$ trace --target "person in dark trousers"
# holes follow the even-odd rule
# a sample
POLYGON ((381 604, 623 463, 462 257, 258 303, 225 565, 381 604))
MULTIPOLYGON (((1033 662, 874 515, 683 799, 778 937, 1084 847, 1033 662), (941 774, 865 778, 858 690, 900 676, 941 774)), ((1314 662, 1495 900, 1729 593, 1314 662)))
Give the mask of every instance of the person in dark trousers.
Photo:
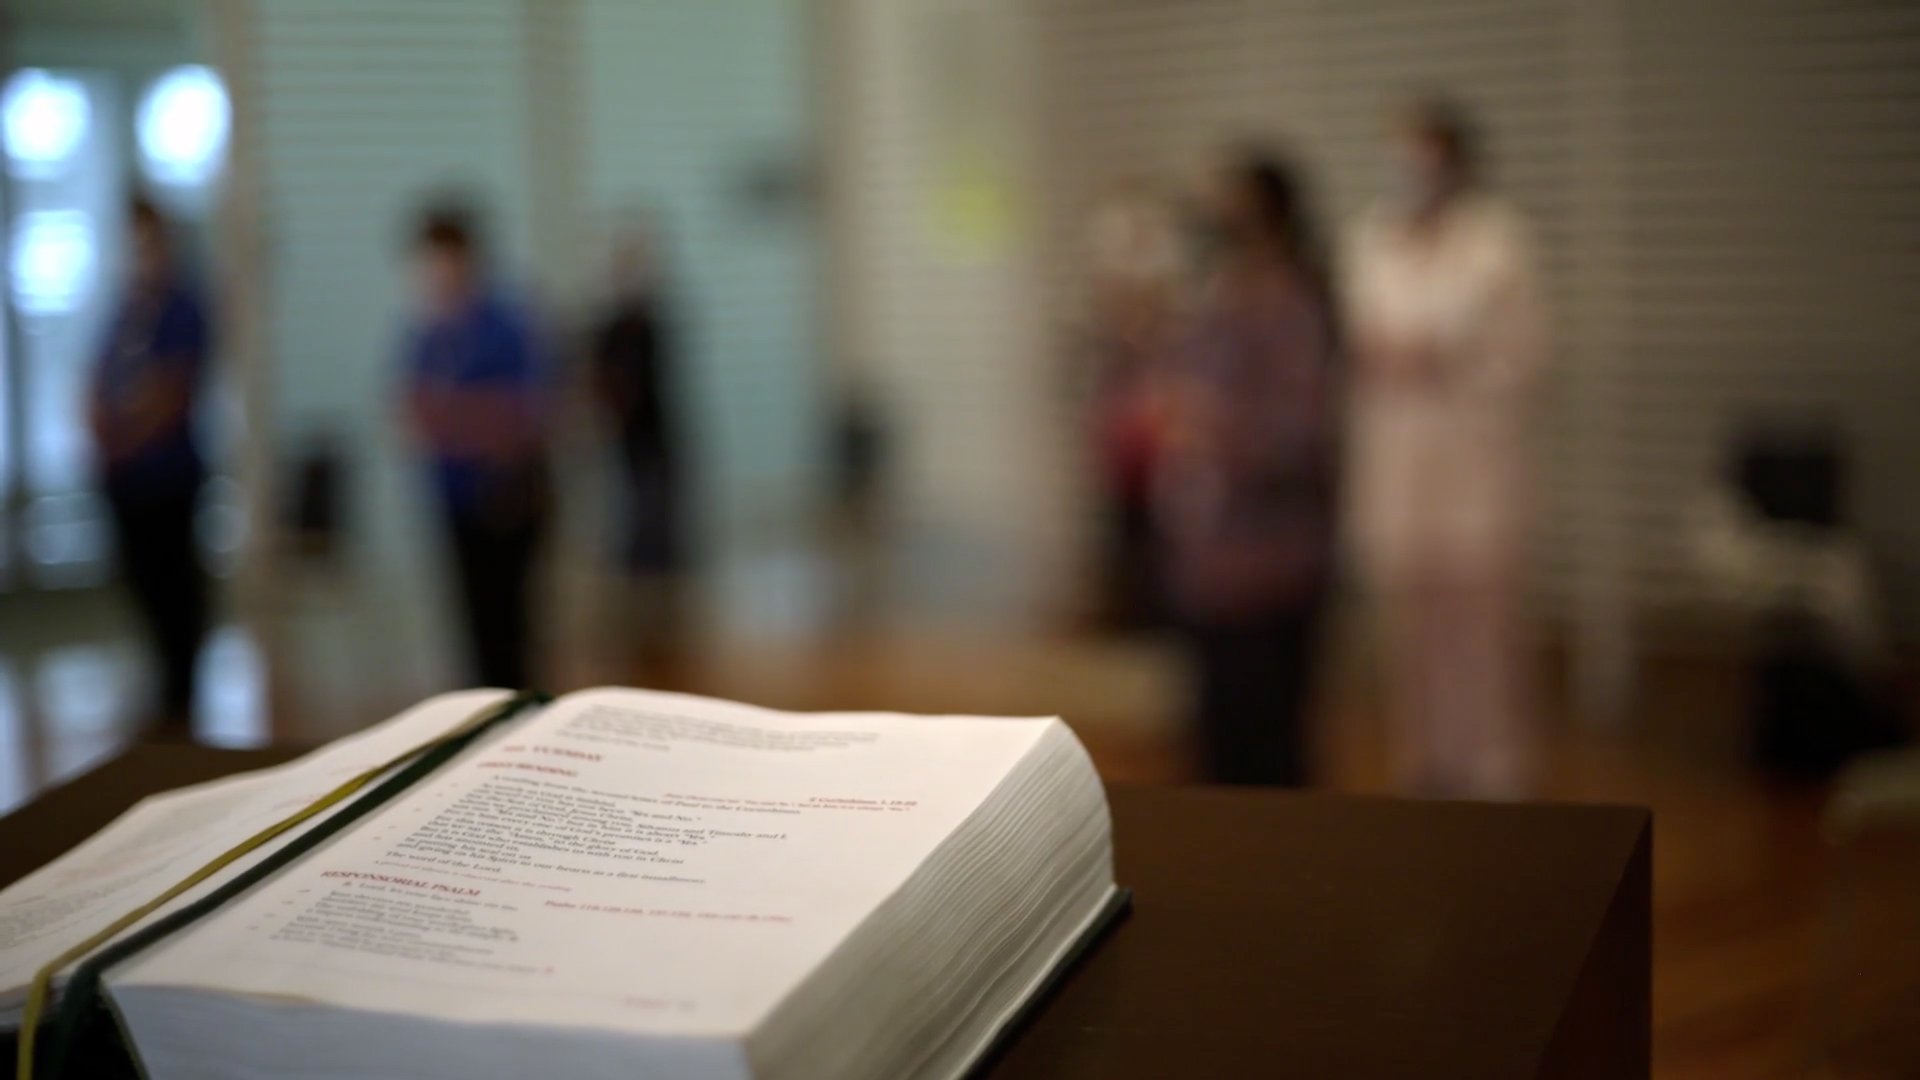
POLYGON ((101 484, 110 510, 121 568, 150 639, 160 675, 159 727, 169 734, 190 734, 199 650, 208 632, 208 587, 194 528, 195 508, 207 471, 196 437, 194 418, 208 363, 209 335, 205 310, 177 264, 167 222, 152 202, 136 198, 128 208, 129 272, 94 369, 89 396, 89 421, 101 469, 101 484))
POLYGON ((1297 785, 1308 779, 1303 722, 1330 573, 1336 484, 1336 338, 1326 274, 1299 180, 1284 162, 1256 151, 1235 162, 1221 177, 1214 211, 1219 250, 1189 323, 1169 357, 1170 443, 1155 484, 1169 603, 1189 645, 1197 691, 1193 711, 1205 776, 1219 783, 1297 785))
POLYGON ((681 553, 679 452, 672 395, 674 338, 654 256, 647 238, 636 230, 624 237, 615 251, 612 268, 614 295, 593 332, 591 354, 594 389, 615 430, 624 491, 626 525, 624 567, 631 574, 665 574, 678 569, 681 553))
POLYGON ((473 217, 462 208, 438 207, 424 212, 413 236, 421 307, 406 340, 406 409, 411 428, 425 450, 449 547, 467 634, 473 677, 483 685, 516 688, 529 685, 533 661, 533 566, 551 507, 547 454, 549 396, 544 360, 528 315, 490 280, 473 217))

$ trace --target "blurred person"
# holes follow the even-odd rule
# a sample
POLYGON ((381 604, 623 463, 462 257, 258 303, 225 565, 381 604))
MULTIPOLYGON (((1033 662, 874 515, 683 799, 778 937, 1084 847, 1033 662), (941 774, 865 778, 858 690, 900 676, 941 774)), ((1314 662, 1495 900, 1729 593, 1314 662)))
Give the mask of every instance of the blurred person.
POLYGON ((634 661, 655 667, 672 663, 679 625, 680 590, 674 575, 681 570, 684 552, 683 451, 675 399, 675 326, 657 245, 645 229, 635 224, 617 236, 609 265, 610 295, 590 334, 589 355, 593 396, 610 423, 618 466, 617 519, 620 524, 621 568, 635 587, 631 593, 616 589, 608 595, 612 637, 635 645, 634 661))
POLYGON ((544 361, 529 315, 490 276, 474 218, 463 207, 435 206, 421 214, 413 235, 419 309, 405 340, 406 412, 410 427, 424 449, 454 567, 474 678, 482 685, 517 688, 529 685, 534 639, 531 610, 534 559, 551 510, 547 455, 549 398, 544 361))
POLYGON ((1529 776, 1518 609, 1530 457, 1525 435, 1534 385, 1546 355, 1546 317, 1526 227, 1516 212, 1478 185, 1475 132, 1459 109, 1435 98, 1409 107, 1394 133, 1395 192, 1360 221, 1347 254, 1344 293, 1355 360, 1354 538, 1364 576, 1379 605, 1399 782, 1409 790, 1441 795, 1511 796, 1524 792, 1529 776))
POLYGON ((1092 430, 1099 472, 1103 613, 1123 628, 1152 622, 1159 591, 1154 575, 1150 481, 1165 431, 1165 400, 1157 381, 1154 358, 1166 348, 1174 323, 1181 285, 1182 256, 1177 226, 1169 206, 1141 184, 1125 184, 1096 209, 1089 227, 1090 291, 1084 346, 1093 366, 1092 430))
POLYGON ((613 423, 621 471, 625 520, 623 562, 628 573, 658 575, 676 570, 681 552, 680 515, 678 511, 681 455, 673 397, 675 355, 672 323, 654 247, 646 233, 635 227, 617 240, 610 267, 612 295, 593 330, 591 348, 594 395, 613 423))
POLYGON ((208 320, 203 305, 178 263, 168 223, 154 204, 138 197, 128 207, 129 264, 93 373, 89 393, 89 420, 122 568, 151 643, 160 676, 159 725, 164 733, 190 734, 199 650, 208 632, 208 586, 194 527, 196 505, 207 471, 193 422, 205 384, 209 350, 208 320))
POLYGON ((1193 715, 1207 778, 1220 783, 1298 785, 1308 780, 1303 718, 1310 691, 1332 560, 1337 446, 1336 327, 1318 241, 1301 179, 1284 160, 1251 150, 1223 171, 1214 200, 1215 264, 1166 364, 1172 428, 1156 483, 1156 506, 1171 611, 1190 648, 1197 691, 1193 715))

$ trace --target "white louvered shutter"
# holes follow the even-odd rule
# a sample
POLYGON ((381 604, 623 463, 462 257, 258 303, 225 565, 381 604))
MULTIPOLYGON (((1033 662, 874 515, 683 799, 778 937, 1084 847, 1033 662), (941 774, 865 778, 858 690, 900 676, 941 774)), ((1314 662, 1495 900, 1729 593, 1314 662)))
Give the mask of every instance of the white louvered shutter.
POLYGON ((1841 425, 1850 445, 1854 513, 1884 576, 1897 633, 1910 641, 1920 636, 1920 507, 1910 495, 1920 438, 1911 418, 1920 390, 1920 145, 1920 11, 1908 4, 1836 0, 1766 0, 1676 5, 1630 0, 1622 5, 1627 46, 1623 83, 1630 130, 1626 175, 1630 303, 1622 467, 1631 496, 1636 594, 1653 610, 1687 606, 1697 586, 1683 542, 1686 505, 1720 467, 1738 423, 1779 410, 1825 414, 1841 425))

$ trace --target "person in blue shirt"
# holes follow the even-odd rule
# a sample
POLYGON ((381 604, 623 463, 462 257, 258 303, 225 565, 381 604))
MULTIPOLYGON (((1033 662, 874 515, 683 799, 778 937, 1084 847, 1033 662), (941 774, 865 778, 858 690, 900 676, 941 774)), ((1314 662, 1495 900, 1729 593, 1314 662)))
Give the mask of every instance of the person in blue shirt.
POLYGON ((467 635, 473 677, 482 685, 517 688, 529 685, 533 651, 532 570, 550 506, 546 455, 548 390, 544 360, 530 318, 489 280, 475 224, 467 211, 436 207, 423 214, 413 236, 420 308, 406 335, 405 410, 409 427, 423 449, 450 548, 467 635))
POLYGON ((206 635, 208 619, 207 585, 194 529, 195 506, 207 472, 195 433, 194 418, 208 363, 209 337, 205 310, 178 267, 166 221, 152 202, 136 198, 129 207, 129 272, 100 349, 89 388, 88 409, 102 488, 110 509, 122 571, 151 640, 161 678, 160 723, 163 730, 179 735, 190 731, 198 653, 206 635))

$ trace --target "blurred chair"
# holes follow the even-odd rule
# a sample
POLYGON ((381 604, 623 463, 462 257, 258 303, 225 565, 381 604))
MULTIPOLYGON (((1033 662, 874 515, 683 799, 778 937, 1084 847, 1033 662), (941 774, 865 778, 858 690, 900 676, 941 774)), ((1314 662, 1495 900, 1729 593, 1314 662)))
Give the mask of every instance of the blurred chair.
POLYGON ((1844 460, 1837 432, 1801 424, 1752 426, 1736 442, 1723 485, 1706 496, 1695 536, 1696 554, 1706 574, 1755 624, 1753 750, 1760 763, 1789 773, 1827 774, 1859 752, 1897 745, 1904 736, 1883 685, 1885 655, 1878 596, 1864 543, 1847 524, 1844 503, 1844 460))
POLYGON ((292 543, 293 550, 302 556, 317 562, 329 563, 338 557, 346 528, 347 462, 338 440, 330 437, 315 438, 288 470, 288 482, 282 510, 282 526, 292 543))

